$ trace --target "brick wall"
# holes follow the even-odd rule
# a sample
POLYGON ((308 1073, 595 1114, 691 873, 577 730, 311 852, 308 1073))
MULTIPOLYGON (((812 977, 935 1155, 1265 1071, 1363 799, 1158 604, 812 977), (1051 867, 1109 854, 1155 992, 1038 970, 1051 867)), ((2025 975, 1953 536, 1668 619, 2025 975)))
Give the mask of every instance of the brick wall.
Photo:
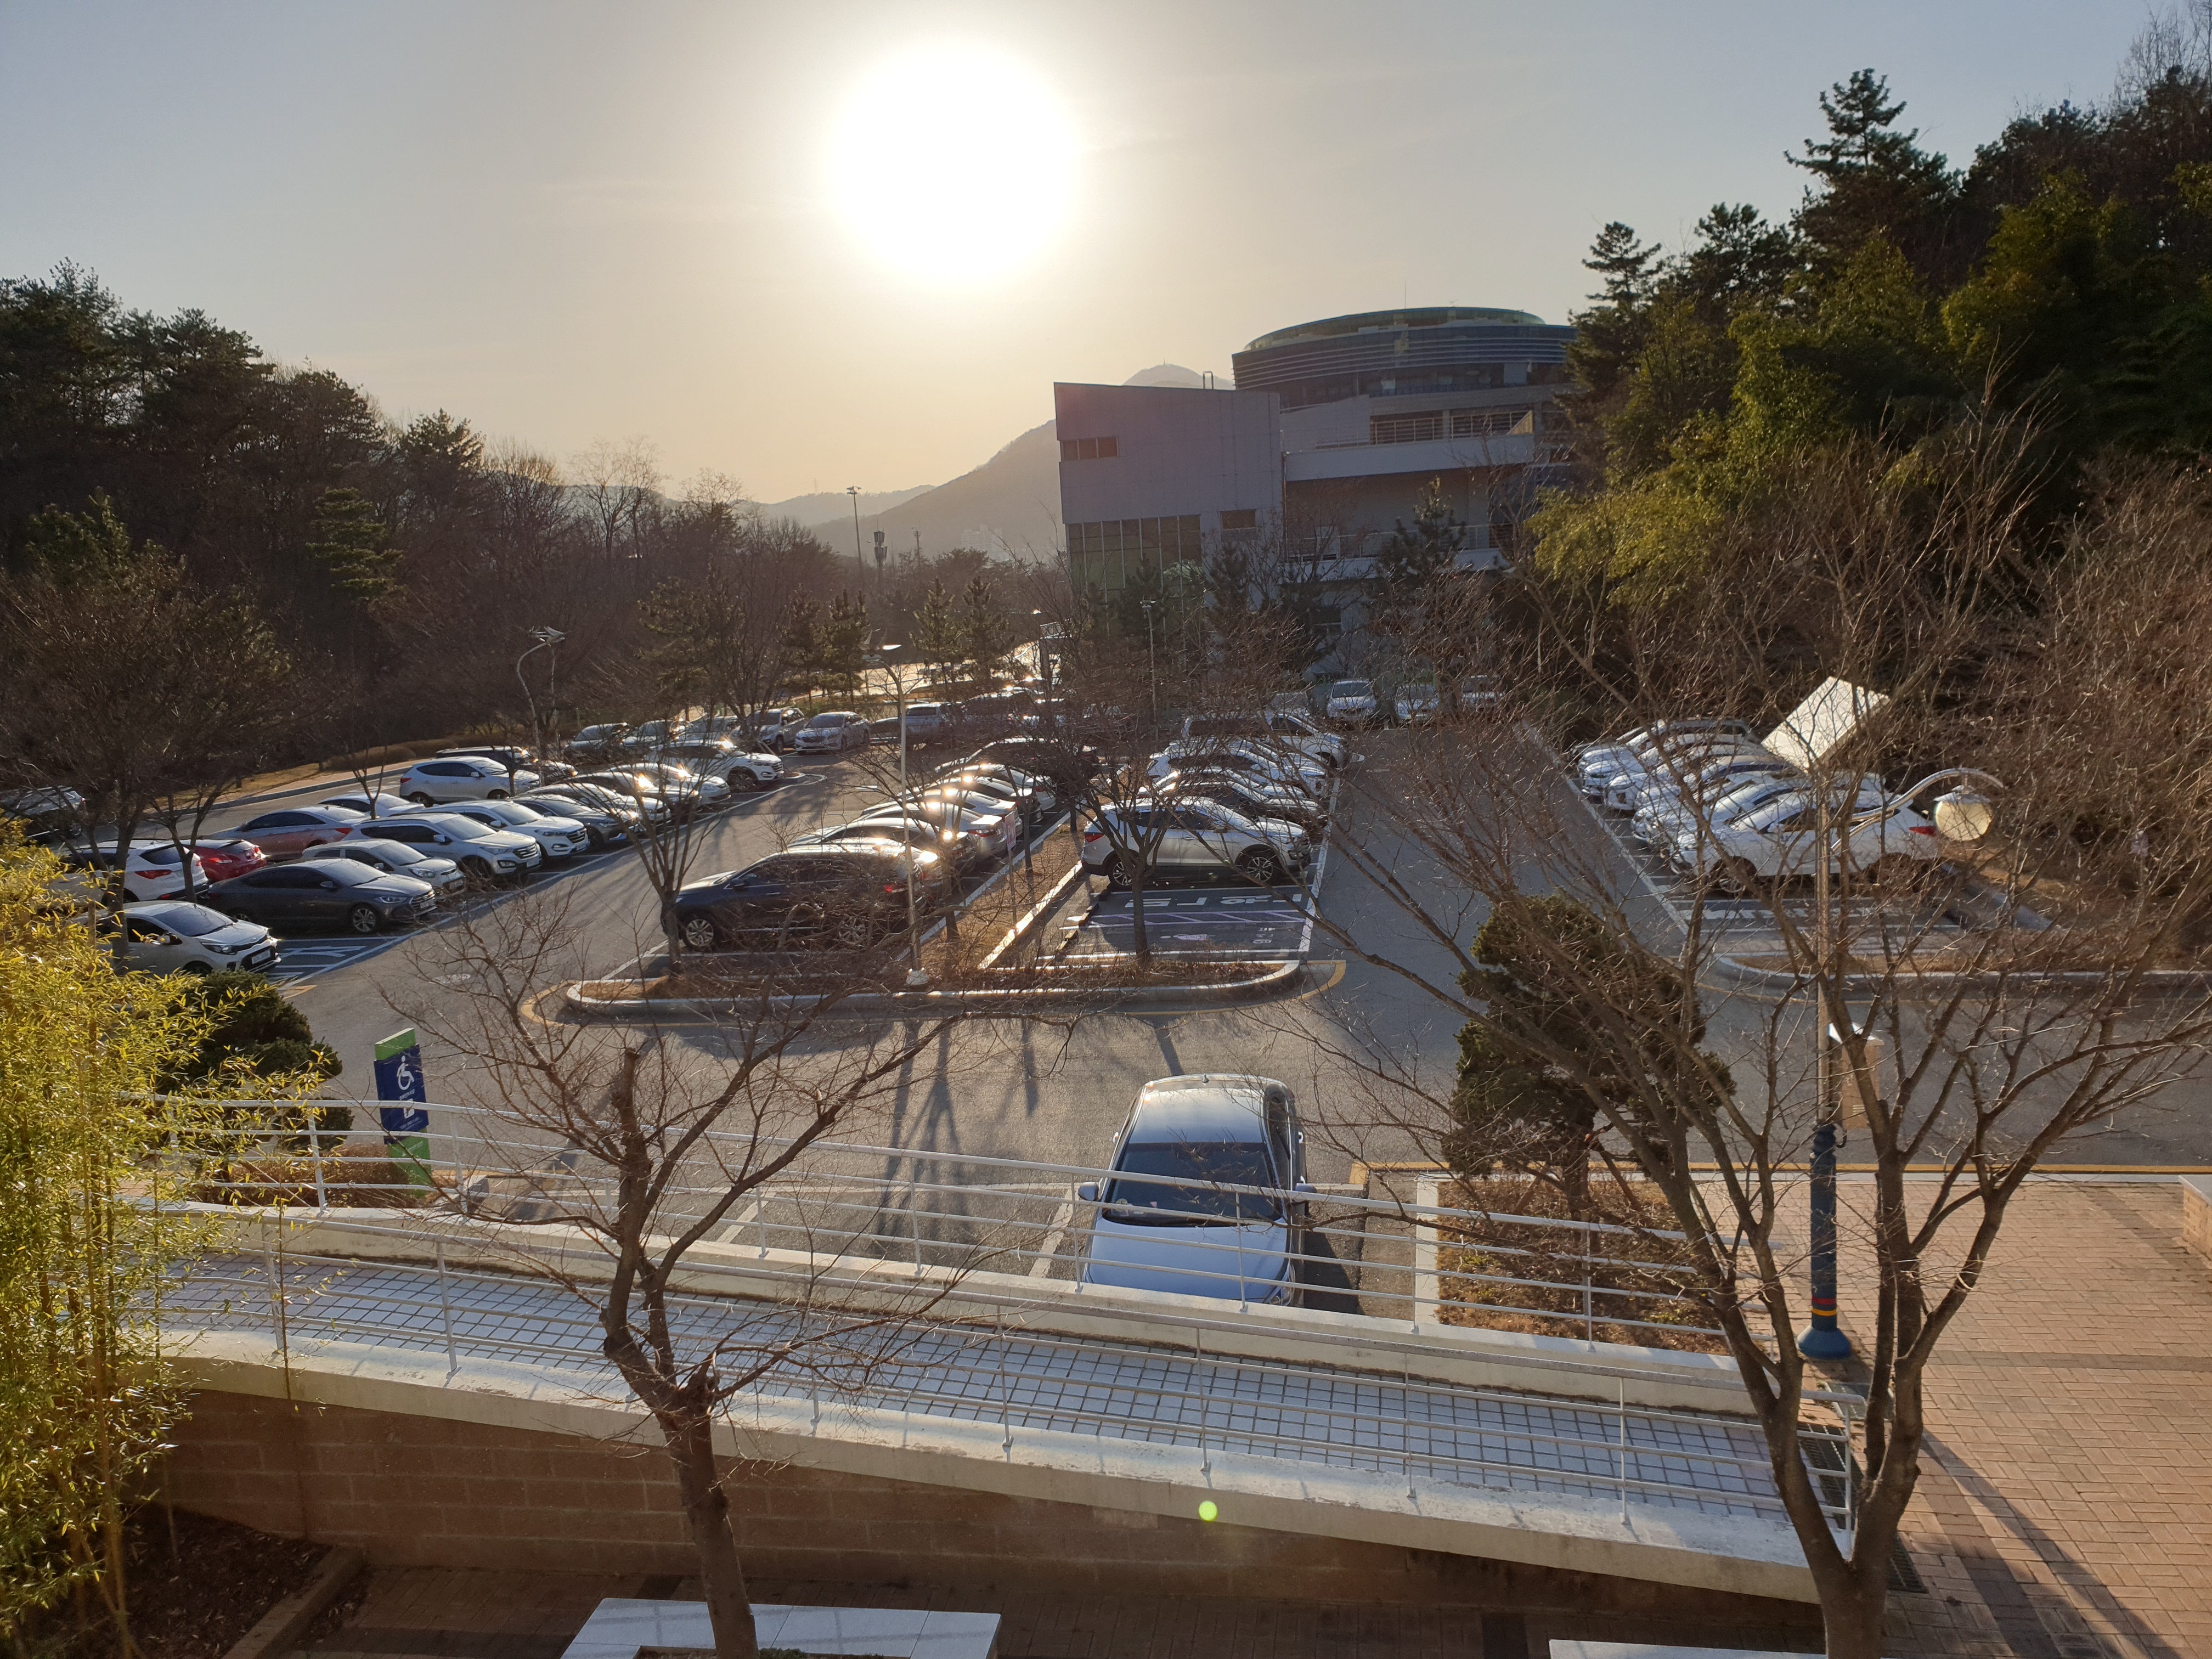
MULTIPOLYGON (((1795 1604, 1407 1549, 787 1467, 752 1470, 732 1485, 740 1552, 755 1578, 857 1583, 912 1583, 1065 1592, 1260 1597, 1308 1601, 1475 1605, 1803 1625, 1810 1610, 1795 1604)), ((374 1564, 683 1575, 693 1567, 663 1452, 523 1430, 204 1391, 198 1396, 167 1469, 167 1495, 177 1504, 264 1529, 362 1547, 374 1564)))

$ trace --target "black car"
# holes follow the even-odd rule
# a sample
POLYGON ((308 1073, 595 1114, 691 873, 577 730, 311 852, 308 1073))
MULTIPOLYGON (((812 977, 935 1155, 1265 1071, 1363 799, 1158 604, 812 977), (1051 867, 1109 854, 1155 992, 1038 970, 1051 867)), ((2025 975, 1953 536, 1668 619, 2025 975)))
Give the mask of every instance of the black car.
MULTIPOLYGON (((818 945, 847 950, 866 949, 903 931, 908 917, 907 853, 896 847, 880 842, 851 846, 807 848, 774 854, 747 867, 688 884, 677 893, 673 909, 674 932, 691 949, 792 949, 818 945)), ((916 900, 924 909, 933 910, 942 900, 943 866, 932 862, 926 884, 917 866, 916 900)))
POLYGON ((429 884, 410 878, 386 874, 366 866, 339 860, 269 866, 207 887, 204 902, 226 914, 270 927, 313 925, 337 927, 356 934, 373 934, 384 927, 428 917, 434 907, 434 892, 429 884))

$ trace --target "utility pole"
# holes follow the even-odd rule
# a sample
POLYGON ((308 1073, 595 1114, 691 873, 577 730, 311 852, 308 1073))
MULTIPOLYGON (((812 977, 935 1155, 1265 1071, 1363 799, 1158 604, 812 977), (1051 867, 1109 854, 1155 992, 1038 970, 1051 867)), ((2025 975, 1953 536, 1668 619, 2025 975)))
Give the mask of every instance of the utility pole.
POLYGON ((1156 600, 1146 599, 1139 602, 1146 617, 1147 630, 1147 647, 1150 692, 1151 723, 1155 734, 1158 729, 1157 665, 1154 640, 1153 612, 1156 600))
POLYGON ((847 492, 852 501, 855 542, 857 578, 856 594, 865 592, 866 561, 862 552, 859 511, 860 489, 856 486, 848 486, 847 492))

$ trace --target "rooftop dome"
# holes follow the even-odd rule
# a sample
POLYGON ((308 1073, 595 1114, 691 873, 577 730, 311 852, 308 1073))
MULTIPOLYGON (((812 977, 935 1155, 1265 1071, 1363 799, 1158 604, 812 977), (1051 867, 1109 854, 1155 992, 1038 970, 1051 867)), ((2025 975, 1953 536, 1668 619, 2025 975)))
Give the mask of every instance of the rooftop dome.
POLYGON ((1304 324, 1271 332, 1251 342, 1245 349, 1256 350, 1297 341, 1320 339, 1370 331, 1436 327, 1455 324, 1481 324, 1542 325, 1543 319, 1532 313, 1516 309, 1457 307, 1438 307, 1352 313, 1304 324))

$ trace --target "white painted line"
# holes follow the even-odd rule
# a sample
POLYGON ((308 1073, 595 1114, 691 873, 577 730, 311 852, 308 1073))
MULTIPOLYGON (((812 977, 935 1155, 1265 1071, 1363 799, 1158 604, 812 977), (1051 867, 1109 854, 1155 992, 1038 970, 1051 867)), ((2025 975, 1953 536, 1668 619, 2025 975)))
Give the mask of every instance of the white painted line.
POLYGON ((1028 1276, 1036 1279, 1048 1278, 1066 1231, 1073 1219, 1076 1200, 1075 1187, 1071 1184, 1064 1189, 1066 1195, 1054 1213, 1048 1232, 1039 1249, 1038 1255, 1028 1269, 1028 1276))

